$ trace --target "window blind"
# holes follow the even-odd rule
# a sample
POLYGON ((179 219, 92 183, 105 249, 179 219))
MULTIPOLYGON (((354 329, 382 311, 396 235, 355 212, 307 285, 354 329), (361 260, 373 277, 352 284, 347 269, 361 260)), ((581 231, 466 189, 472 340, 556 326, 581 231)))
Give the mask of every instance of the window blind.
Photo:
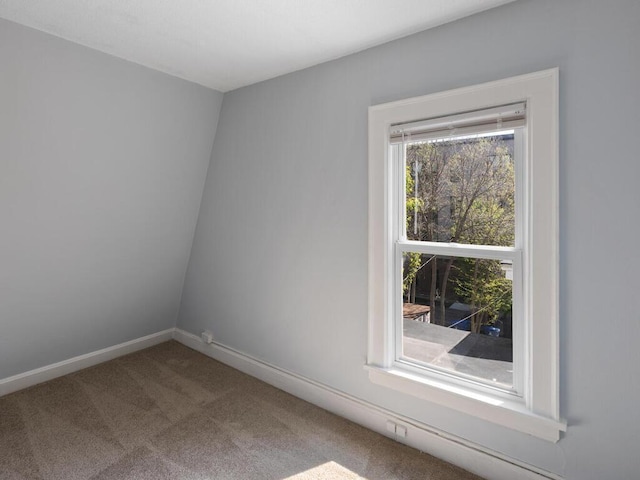
POLYGON ((390 126, 390 143, 395 144, 405 142, 414 142, 454 137, 506 130, 522 127, 526 124, 526 102, 516 103, 440 117, 433 118, 407 123, 390 126))

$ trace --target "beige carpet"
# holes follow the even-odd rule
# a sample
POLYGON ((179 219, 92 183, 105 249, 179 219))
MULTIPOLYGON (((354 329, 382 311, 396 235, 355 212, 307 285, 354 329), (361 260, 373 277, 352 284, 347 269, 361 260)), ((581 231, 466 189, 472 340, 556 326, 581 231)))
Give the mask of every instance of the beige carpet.
POLYGON ((67 480, 82 479, 172 479, 191 480, 210 479, 273 480, 296 479, 449 479, 462 480, 479 478, 455 467, 358 426, 230 368, 175 342, 170 342, 0 398, 0 480, 51 479, 67 480))

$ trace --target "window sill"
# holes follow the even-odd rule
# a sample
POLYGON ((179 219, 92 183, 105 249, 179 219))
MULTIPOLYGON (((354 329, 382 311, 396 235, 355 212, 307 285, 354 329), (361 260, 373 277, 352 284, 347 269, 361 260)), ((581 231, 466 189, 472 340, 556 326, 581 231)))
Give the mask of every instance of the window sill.
POLYGON ((476 392, 476 391, 433 379, 395 368, 381 368, 376 366, 366 365, 370 380, 374 383, 404 393, 474 416, 475 417, 555 443, 559 440, 561 430, 566 432, 566 423, 538 415, 528 410, 522 402, 476 392))

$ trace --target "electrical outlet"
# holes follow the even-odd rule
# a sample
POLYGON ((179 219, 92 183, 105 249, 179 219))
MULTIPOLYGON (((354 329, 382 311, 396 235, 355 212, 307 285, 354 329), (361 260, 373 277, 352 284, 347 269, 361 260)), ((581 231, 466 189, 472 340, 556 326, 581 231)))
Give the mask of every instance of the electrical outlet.
POLYGON ((389 433, 393 434, 393 438, 397 439, 401 438, 405 438, 407 435, 407 426, 399 425, 389 419, 386 423, 386 428, 389 433))
POLYGON ((204 342, 208 344, 210 344, 214 342, 214 338, 213 333, 207 330, 206 329, 203 333, 202 331, 201 337, 204 342))
POLYGON ((386 428, 389 433, 391 433, 395 435, 396 429, 396 424, 393 422, 389 420, 386 424, 386 428))

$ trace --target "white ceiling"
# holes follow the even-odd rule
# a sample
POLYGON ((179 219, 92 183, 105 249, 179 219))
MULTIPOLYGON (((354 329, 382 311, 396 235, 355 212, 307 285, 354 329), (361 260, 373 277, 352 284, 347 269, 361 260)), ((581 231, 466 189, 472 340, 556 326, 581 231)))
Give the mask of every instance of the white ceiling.
POLYGON ((0 17, 49 33, 118 57, 224 92, 337 58, 509 2, 514 0, 148 0, 0 0, 0 17))

